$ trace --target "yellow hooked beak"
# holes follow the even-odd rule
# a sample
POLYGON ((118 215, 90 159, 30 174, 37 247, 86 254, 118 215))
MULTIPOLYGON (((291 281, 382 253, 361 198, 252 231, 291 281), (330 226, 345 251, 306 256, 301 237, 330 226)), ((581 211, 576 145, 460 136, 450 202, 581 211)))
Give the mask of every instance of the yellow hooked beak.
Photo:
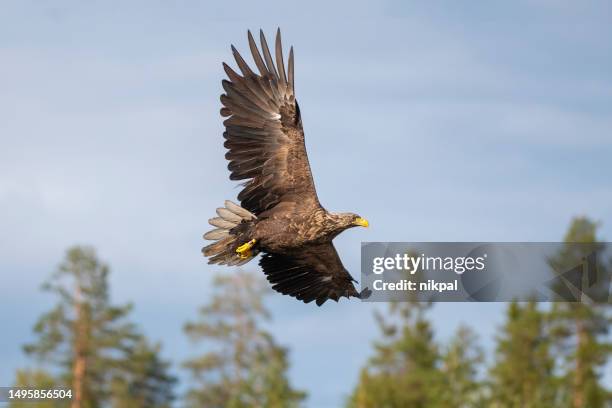
POLYGON ((367 227, 369 226, 369 222, 365 219, 360 217, 354 221, 354 225, 365 227, 367 227))

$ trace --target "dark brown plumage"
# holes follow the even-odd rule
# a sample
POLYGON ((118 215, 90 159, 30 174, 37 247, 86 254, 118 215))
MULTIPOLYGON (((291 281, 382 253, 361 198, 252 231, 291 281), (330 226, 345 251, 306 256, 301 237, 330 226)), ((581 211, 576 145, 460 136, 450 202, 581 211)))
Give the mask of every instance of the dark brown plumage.
POLYGON ((249 30, 248 37, 250 50, 259 73, 255 73, 232 45, 232 51, 241 75, 224 63, 223 67, 229 79, 221 81, 225 94, 221 95, 221 115, 226 117, 224 135, 231 180, 246 180, 238 196, 241 206, 226 200, 225 207, 217 209, 218 217, 208 220, 216 229, 205 234, 204 238, 217 241, 202 249, 210 263, 237 265, 246 263, 263 251, 260 265, 274 289, 308 303, 314 300, 319 306, 329 299, 337 301, 341 297, 361 297, 353 285, 354 280, 343 266, 331 241, 343 230, 357 225, 368 226, 367 221, 353 213, 329 213, 319 204, 307 156, 299 106, 295 98, 293 47, 289 52, 287 72, 284 64, 280 33, 278 29, 275 46, 275 64, 264 36, 260 31, 261 54, 249 30))

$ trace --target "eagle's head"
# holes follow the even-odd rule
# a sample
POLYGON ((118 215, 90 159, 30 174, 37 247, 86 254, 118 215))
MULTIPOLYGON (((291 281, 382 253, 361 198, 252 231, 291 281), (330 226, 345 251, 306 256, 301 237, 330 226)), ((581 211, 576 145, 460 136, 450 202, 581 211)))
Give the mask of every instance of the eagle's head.
POLYGON ((364 218, 356 214, 352 213, 341 213, 339 214, 335 214, 337 228, 340 230, 344 230, 350 228, 358 226, 365 227, 369 227, 369 222, 364 218))

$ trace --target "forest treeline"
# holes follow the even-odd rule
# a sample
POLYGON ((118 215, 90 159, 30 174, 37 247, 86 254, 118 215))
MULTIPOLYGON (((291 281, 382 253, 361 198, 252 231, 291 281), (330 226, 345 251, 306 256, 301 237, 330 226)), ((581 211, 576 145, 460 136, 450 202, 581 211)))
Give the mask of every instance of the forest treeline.
MULTIPOLYGON (((108 280, 109 267, 98 258, 92 247, 73 247, 68 250, 64 259, 42 288, 56 298, 56 304, 34 323, 32 341, 22 347, 31 360, 29 367, 16 371, 14 386, 46 389, 64 387, 73 390, 71 402, 47 401, 35 405, 41 408, 59 407, 84 408, 111 407, 121 408, 207 407, 295 407, 307 405, 307 392, 294 387, 288 378, 289 350, 280 344, 263 328, 271 316, 264 303, 270 287, 260 275, 236 270, 215 277, 213 296, 184 324, 184 335, 201 347, 203 353, 181 362, 169 362, 162 357, 160 344, 147 338, 131 318, 132 304, 116 305, 111 302, 108 280), (178 395, 177 370, 187 373, 188 382, 178 395)), ((381 333, 371 349, 371 356, 358 374, 355 388, 346 396, 345 405, 352 408, 388 407, 511 408, 600 408, 612 406, 612 392, 603 384, 602 375, 612 348, 608 332, 611 318, 609 304, 561 303, 512 302, 508 304, 503 325, 497 329, 492 355, 485 354, 474 331, 468 326, 461 326, 448 342, 437 341, 429 315, 431 304, 415 302, 389 303, 374 315, 381 333)), ((598 244, 597 224, 583 216, 572 220, 564 241, 598 244)), ((549 262, 580 261, 585 254, 576 253, 567 246, 549 262)), ((30 407, 29 402, 12 402, 9 407, 30 407)))

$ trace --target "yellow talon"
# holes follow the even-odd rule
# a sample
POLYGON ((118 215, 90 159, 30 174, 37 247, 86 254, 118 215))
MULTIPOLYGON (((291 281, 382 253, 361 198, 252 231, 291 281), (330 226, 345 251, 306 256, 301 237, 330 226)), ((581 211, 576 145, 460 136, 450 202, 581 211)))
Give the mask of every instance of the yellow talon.
POLYGON ((238 254, 240 258, 244 259, 249 257, 252 255, 251 248, 255 245, 256 241, 257 240, 253 239, 252 240, 240 246, 236 249, 236 253, 238 254))
POLYGON ((246 259, 252 257, 252 251, 249 250, 238 254, 238 257, 241 259, 246 259))

